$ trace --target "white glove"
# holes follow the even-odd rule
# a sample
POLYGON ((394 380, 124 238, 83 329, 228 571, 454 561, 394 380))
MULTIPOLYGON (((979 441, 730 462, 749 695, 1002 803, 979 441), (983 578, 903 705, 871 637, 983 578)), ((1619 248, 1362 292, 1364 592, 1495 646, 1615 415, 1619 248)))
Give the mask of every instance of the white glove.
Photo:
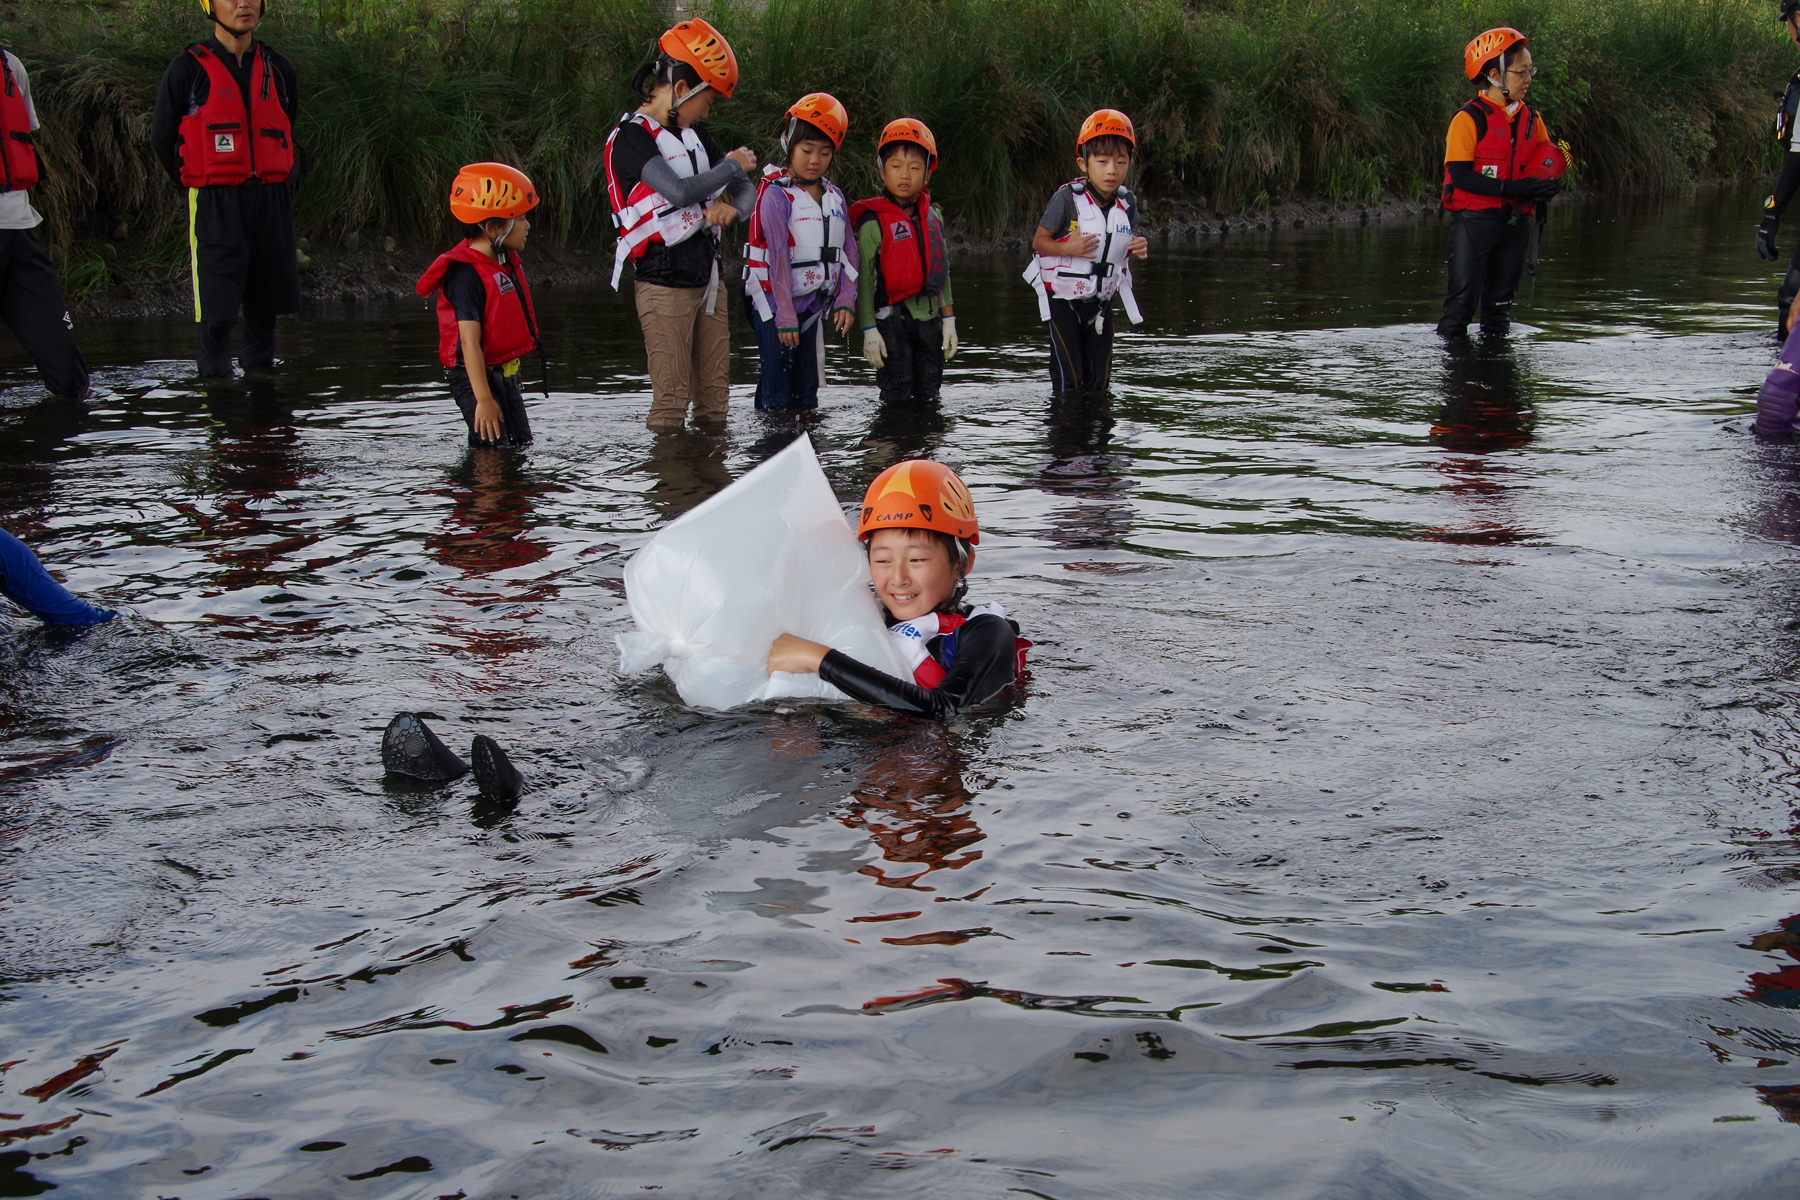
POLYGON ((944 316, 942 320, 942 344, 944 357, 947 362, 954 357, 959 347, 956 331, 955 318, 951 316, 944 316))
POLYGON ((879 369, 884 366, 886 354, 885 344, 879 329, 870 328, 863 331, 863 354, 872 367, 879 369))

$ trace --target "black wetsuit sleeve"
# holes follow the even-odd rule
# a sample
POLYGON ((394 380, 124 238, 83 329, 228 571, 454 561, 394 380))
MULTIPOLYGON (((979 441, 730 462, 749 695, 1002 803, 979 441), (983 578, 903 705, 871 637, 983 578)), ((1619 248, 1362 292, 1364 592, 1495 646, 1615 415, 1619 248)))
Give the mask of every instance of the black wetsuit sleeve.
POLYGON ((829 651, 821 661, 819 676, 856 700, 942 720, 994 698, 1013 682, 1017 655, 1015 626, 1008 620, 988 613, 972 618, 956 631, 956 655, 950 670, 936 688, 928 689, 868 666, 836 650, 829 651))
POLYGON ((202 104, 211 88, 202 68, 185 49, 165 69, 155 98, 150 137, 152 148, 171 179, 180 187, 179 124, 187 113, 190 100, 202 104))
POLYGON ((1458 162, 1454 161, 1445 163, 1453 187, 1467 193, 1500 197, 1506 195, 1505 182, 1482 174, 1474 169, 1472 160, 1458 162))
POLYGON ((1784 212, 1785 208, 1796 192, 1800 190, 1800 151, 1790 151, 1783 156, 1782 170, 1774 189, 1771 209, 1778 215, 1784 212))

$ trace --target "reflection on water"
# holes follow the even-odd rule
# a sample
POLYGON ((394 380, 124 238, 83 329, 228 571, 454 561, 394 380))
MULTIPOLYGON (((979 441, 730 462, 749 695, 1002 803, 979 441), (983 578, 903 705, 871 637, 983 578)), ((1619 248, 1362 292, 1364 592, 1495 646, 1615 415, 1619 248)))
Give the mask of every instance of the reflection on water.
POLYGON ((470 452, 419 307, 312 312, 292 326, 293 362, 275 384, 204 394, 166 357, 192 334, 180 321, 84 326, 99 388, 87 409, 41 403, 27 363, 0 360, 0 511, 76 588, 144 615, 61 641, 7 617, 0 643, 0 1194, 204 1197, 992 1197, 1778 1197, 1799 1188, 1790 1123, 1800 1110, 1800 1009, 1790 1007, 1800 866, 1800 677, 1792 447, 1759 446, 1742 432, 1767 361, 1767 278, 1741 248, 1749 194, 1562 207, 1529 320, 1504 342, 1448 349, 1429 332, 1441 299, 1442 225, 1340 229, 1159 247, 1136 283, 1149 320, 1119 335, 1111 399, 1050 400, 1037 311, 1012 255, 958 260, 966 338, 938 404, 887 408, 842 344, 816 415, 765 419, 749 410, 750 347, 736 347, 734 417, 726 432, 649 435, 636 322, 612 292, 544 294, 556 392, 534 403, 530 452, 470 452), (984 532, 972 598, 1003 602, 1036 644, 1031 690, 1002 711, 941 726, 842 705, 780 703, 722 715, 688 710, 660 675, 617 676, 624 562, 651 535, 806 429, 844 502, 898 457, 941 456, 971 480, 984 532), (478 807, 474 782, 401 790, 380 775, 380 730, 400 711, 424 711, 458 751, 479 731, 505 743, 530 783, 516 812, 478 807))
POLYGON ((1432 442, 1450 452, 1435 464, 1446 480, 1445 489, 1467 511, 1464 521, 1453 527, 1424 530, 1422 537, 1451 544, 1499 546, 1532 540, 1543 535, 1519 528, 1511 505, 1514 468, 1500 452, 1522 449, 1531 442, 1535 414, 1522 381, 1516 353, 1508 338, 1483 338, 1478 342, 1458 338, 1447 344, 1444 355, 1443 407, 1431 429, 1432 442))

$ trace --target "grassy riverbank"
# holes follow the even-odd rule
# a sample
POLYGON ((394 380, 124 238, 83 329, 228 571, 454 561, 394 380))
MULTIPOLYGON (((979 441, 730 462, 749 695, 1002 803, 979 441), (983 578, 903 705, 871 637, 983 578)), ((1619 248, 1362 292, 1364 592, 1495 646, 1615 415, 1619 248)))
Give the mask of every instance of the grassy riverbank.
MULTIPOLYGON (((1460 48, 1476 30, 1509 22, 1531 33, 1541 70, 1532 97, 1576 151, 1583 187, 1661 187, 1767 169, 1772 98, 1795 63, 1766 0, 1361 0, 914 0, 727 0, 710 11, 737 49, 745 82, 714 116, 719 140, 771 154, 780 111, 803 90, 829 89, 847 103, 853 126, 838 176, 852 195, 872 189, 872 136, 891 115, 917 114, 937 132, 944 165, 933 187, 964 234, 978 237, 1027 230, 1045 194, 1072 173, 1072 132, 1090 109, 1111 104, 1133 114, 1141 137, 1137 184, 1154 208, 1234 212, 1300 197, 1361 204, 1388 192, 1419 199, 1434 193, 1448 115, 1470 93, 1460 74, 1460 48)), ((299 202, 302 233, 330 244, 352 231, 435 242, 449 235, 441 197, 457 164, 486 156, 520 163, 546 195, 547 233, 575 242, 609 237, 601 152, 613 118, 629 103, 624 83, 661 26, 646 0, 405 0, 379 7, 345 0, 273 0, 262 35, 297 62, 303 87, 301 139, 311 165, 299 202)), ((194 3, 133 0, 84 5, 0 2, 0 24, 34 76, 48 179, 39 192, 53 242, 71 250, 72 285, 105 271, 95 250, 110 240, 126 258, 179 255, 182 206, 145 142, 156 83, 169 56, 207 30, 194 3)))

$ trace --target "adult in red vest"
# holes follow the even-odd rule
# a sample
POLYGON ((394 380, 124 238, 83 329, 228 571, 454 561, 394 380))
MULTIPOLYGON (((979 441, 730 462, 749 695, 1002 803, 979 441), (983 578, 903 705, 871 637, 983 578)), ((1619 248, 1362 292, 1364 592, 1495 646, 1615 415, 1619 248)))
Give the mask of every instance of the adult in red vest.
POLYGON ((49 260, 36 229, 42 219, 29 202, 28 190, 38 182, 41 171, 31 135, 39 126, 24 65, 9 51, 0 50, 0 191, 0 317, 34 361, 52 397, 85 398, 89 379, 86 364, 75 340, 56 271, 49 260))
POLYGON ((520 255, 531 227, 526 215, 540 200, 527 176, 507 164, 484 162, 462 167, 452 185, 449 203, 453 215, 468 228, 469 237, 437 258, 415 285, 421 298, 438 291, 439 355, 452 396, 461 410, 469 431, 469 445, 477 447, 523 446, 533 440, 519 382, 522 357, 540 348, 535 312, 520 255))
POLYGON ((186 192, 194 317, 199 326, 198 369, 203 380, 231 377, 230 333, 241 312, 245 327, 237 364, 247 371, 273 368, 275 315, 299 311, 299 283, 293 223, 293 190, 299 175, 300 157, 294 140, 298 84, 292 62, 254 40, 267 0, 199 0, 213 22, 211 37, 182 51, 166 68, 157 94, 151 129, 151 144, 168 173, 186 192))
POLYGON ((1448 292, 1437 331, 1445 337, 1464 337, 1479 304, 1483 334, 1504 334, 1509 327, 1510 311, 1527 256, 1531 219, 1561 188, 1557 179, 1542 177, 1541 159, 1555 150, 1542 121, 1524 101, 1535 71, 1526 37, 1514 28, 1494 28, 1479 35, 1465 47, 1465 75, 1482 86, 1481 94, 1457 111, 1447 133, 1442 205, 1453 214, 1448 251, 1448 292))

